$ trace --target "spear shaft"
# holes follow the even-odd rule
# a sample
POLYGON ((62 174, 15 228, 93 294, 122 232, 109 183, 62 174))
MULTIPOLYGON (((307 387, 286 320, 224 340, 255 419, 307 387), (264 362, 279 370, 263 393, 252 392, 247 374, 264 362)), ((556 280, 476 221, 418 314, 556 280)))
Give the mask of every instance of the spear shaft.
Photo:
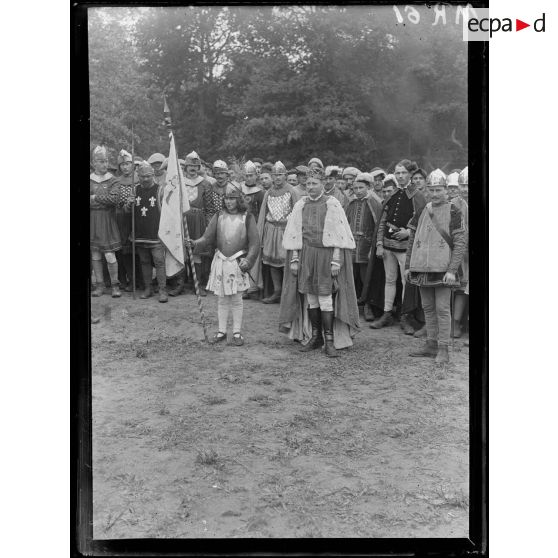
POLYGON ((132 283, 132 289, 133 299, 136 300, 136 267, 135 252, 136 254, 135 245, 135 198, 136 194, 135 185, 135 176, 134 153, 134 138, 133 123, 132 126, 132 142, 131 146, 132 164, 132 183, 131 187, 134 197, 134 201, 132 207, 132 213, 131 217, 132 221, 132 283))
MULTIPOLYGON (((199 289, 199 284, 193 258, 193 251, 190 242, 189 232, 186 215, 182 213, 183 207, 182 175, 178 160, 176 156, 177 175, 179 179, 179 198, 180 212, 182 224, 181 230, 183 251, 184 263, 186 267, 186 252, 183 247, 186 247, 193 277, 199 312, 200 312, 204 336, 206 343, 208 340, 207 326, 202 301, 199 289)), ((172 126, 169 109, 165 98, 165 123, 174 142, 174 134, 172 130, 172 126)), ((176 152, 176 143, 175 150, 176 152)))

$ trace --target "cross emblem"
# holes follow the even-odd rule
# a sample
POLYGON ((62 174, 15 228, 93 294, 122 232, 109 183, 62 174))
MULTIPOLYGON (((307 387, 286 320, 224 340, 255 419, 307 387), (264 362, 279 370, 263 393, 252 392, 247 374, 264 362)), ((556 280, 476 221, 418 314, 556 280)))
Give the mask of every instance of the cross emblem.
POLYGON ((152 208, 153 207, 155 206, 156 199, 152 196, 148 201, 150 202, 152 208))
POLYGON ((136 205, 139 206, 141 201, 141 197, 139 196, 137 196, 135 202, 136 200, 136 205))
POLYGON ((143 207, 141 209, 142 217, 145 217, 147 213, 148 209, 149 208, 143 207))

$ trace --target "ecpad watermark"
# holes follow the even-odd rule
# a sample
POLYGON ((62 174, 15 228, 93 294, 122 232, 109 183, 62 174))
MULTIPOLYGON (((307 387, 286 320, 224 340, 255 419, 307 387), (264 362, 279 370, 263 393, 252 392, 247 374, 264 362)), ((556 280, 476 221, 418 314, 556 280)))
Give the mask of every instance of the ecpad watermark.
POLYGON ((526 22, 518 18, 498 17, 491 18, 489 14, 489 8, 474 8, 466 7, 463 12, 463 41, 488 41, 497 33, 511 33, 520 31, 529 28, 538 33, 546 31, 546 14, 542 12, 542 15, 531 23, 526 22))

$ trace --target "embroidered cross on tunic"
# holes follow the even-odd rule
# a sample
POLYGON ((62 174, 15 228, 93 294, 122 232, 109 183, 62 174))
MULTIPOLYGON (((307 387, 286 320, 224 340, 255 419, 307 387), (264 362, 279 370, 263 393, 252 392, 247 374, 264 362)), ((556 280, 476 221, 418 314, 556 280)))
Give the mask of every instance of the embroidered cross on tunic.
POLYGON ((144 207, 141 208, 142 217, 146 217, 147 211, 148 213, 148 208, 144 206, 144 207))
POLYGON ((148 200, 150 203, 151 207, 154 207, 155 205, 156 200, 153 196, 148 200))

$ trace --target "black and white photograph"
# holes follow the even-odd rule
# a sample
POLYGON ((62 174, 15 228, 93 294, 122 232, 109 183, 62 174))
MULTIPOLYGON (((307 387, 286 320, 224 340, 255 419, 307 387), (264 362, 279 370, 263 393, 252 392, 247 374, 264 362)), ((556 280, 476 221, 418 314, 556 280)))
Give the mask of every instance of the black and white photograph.
POLYGON ((88 103, 90 180, 88 306, 90 362, 80 373, 87 388, 79 397, 91 420, 80 434, 90 440, 88 497, 79 501, 81 526, 92 540, 165 539, 471 539, 472 484, 480 436, 472 437, 481 423, 480 390, 470 390, 473 373, 479 382, 486 370, 468 354, 483 354, 484 312, 472 312, 482 298, 481 247, 469 243, 469 223, 477 223, 476 239, 484 223, 483 182, 477 179, 469 202, 469 167, 480 177, 486 153, 470 139, 471 110, 486 93, 470 98, 470 43, 462 39, 465 4, 141 6, 86 6, 85 29, 74 31, 87 48, 86 93, 77 103, 88 103), (469 275, 473 280, 471 312, 469 308, 469 275))

